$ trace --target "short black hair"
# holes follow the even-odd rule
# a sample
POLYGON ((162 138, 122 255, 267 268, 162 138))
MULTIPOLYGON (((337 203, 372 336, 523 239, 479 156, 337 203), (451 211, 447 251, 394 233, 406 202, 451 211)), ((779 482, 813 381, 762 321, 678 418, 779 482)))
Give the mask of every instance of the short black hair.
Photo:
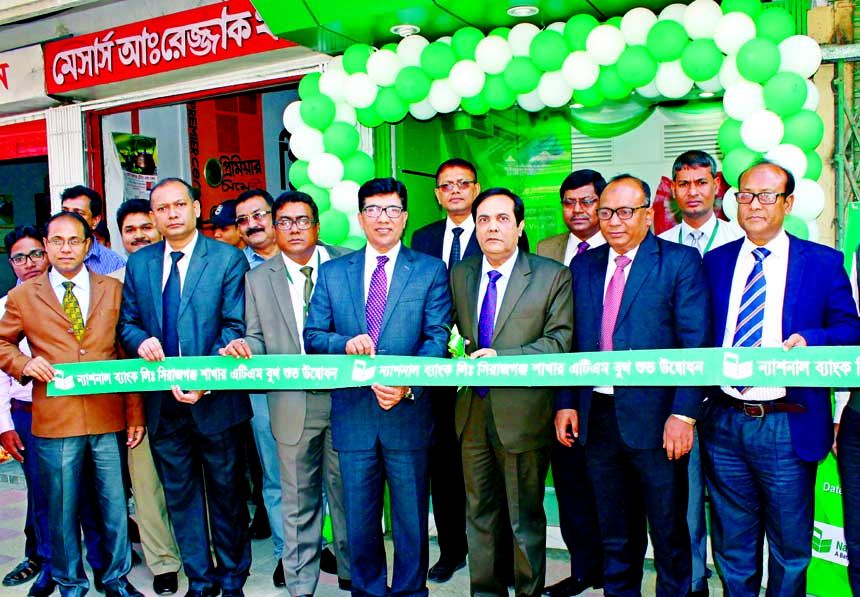
POLYGON ((359 188, 358 195, 358 203, 359 211, 363 211, 366 198, 381 195, 396 193, 401 200, 403 210, 407 212, 407 191, 405 185, 401 182, 391 177, 379 178, 372 179, 366 182, 359 188))
POLYGON ((94 218, 102 215, 103 211, 103 200, 100 194, 91 188, 81 185, 75 185, 64 190, 61 195, 61 204, 67 200, 74 199, 85 195, 89 201, 89 208, 94 218))
POLYGON ((5 235, 4 242, 7 253, 11 255, 12 247, 19 241, 25 238, 30 238, 38 242, 43 245, 43 240, 45 236, 45 232, 43 228, 39 226, 27 225, 29 226, 17 226, 11 231, 5 235))
POLYGON ((50 225, 55 221, 64 218, 70 218, 81 224, 84 232, 84 239, 86 240, 92 238, 92 231, 86 220, 80 215, 74 212, 60 211, 50 216, 44 226, 44 238, 48 237, 50 225))
POLYGON ((139 213, 147 215, 153 213, 149 202, 142 199, 129 199, 122 203, 117 210, 116 217, 117 226, 121 231, 124 225, 125 219, 130 215, 139 213))
POLYGON ((200 190, 196 191, 190 184, 184 180, 176 177, 169 177, 161 180, 150 190, 149 197, 150 202, 155 191, 168 184, 173 183, 178 183, 185 187, 189 198, 193 201, 201 201, 198 194, 200 190))
POLYGON ((262 197, 270 208, 273 206, 274 200, 271 194, 269 194, 266 190, 260 189, 250 189, 245 191, 244 191, 236 198, 235 202, 236 208, 240 204, 256 197, 262 197))
POLYGON ((717 173, 717 166, 713 157, 706 152, 699 150, 690 150, 683 153, 677 157, 673 164, 672 170, 673 182, 678 172, 684 168, 709 168, 711 172, 712 177, 716 177, 717 173))
POLYGON ((796 186, 795 176, 787 169, 778 163, 765 159, 760 159, 744 170, 739 177, 739 182, 750 170, 763 165, 768 165, 776 167, 784 173, 786 177, 786 180, 784 193, 786 197, 793 194, 796 186))
POLYGON ((306 193, 298 191, 287 191, 278 196, 272 206, 272 216, 273 224, 276 224, 276 214, 286 205, 290 203, 303 203, 309 206, 311 210, 314 222, 319 222, 319 209, 313 198, 306 193))
POLYGON ((628 173, 622 173, 612 178, 608 184, 611 184, 619 181, 630 180, 636 183, 640 187, 644 194, 646 199, 646 203, 645 206, 650 206, 651 202, 651 189, 647 182, 628 173))
POLYGON ((471 213, 474 221, 477 219, 477 210, 480 204, 486 199, 491 196, 500 195, 508 197, 513 201, 514 207, 514 213, 517 226, 524 220, 524 204, 522 199, 517 195, 508 189, 500 187, 495 187, 484 191, 479 194, 474 201, 471 207, 471 213))
POLYGON ((591 184, 594 188, 597 196, 601 195, 607 184, 602 174, 594 170, 588 169, 581 169, 573 172, 565 178, 559 190, 560 198, 563 199, 566 192, 570 190, 574 190, 591 184))
POLYGON ((459 167, 471 171, 474 179, 477 181, 477 171, 474 165, 467 160, 460 158, 451 158, 441 163, 436 170, 435 178, 437 185, 439 181, 439 177, 443 170, 448 168, 459 167))
POLYGON ((94 235, 97 234, 109 245, 111 241, 110 233, 106 221, 102 218, 93 230, 94 235))

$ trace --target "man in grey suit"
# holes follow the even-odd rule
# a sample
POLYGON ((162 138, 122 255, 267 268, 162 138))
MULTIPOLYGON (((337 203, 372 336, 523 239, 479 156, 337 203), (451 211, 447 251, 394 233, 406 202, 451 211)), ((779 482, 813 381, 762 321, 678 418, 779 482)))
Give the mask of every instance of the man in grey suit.
MULTIPOLYGON (((333 449, 330 422, 331 398, 328 392, 294 391, 274 391, 268 393, 268 409, 280 463, 280 476, 284 529, 284 550, 281 560, 286 587, 294 597, 315 594, 320 572, 321 532, 325 515, 322 494, 324 480, 331 513, 340 589, 351 588, 342 483, 337 452, 333 449)), ((246 336, 232 341, 219 353, 247 359, 254 354, 304 354, 302 334, 312 293, 322 264, 349 251, 341 248, 319 244, 319 208, 310 196, 301 192, 289 191, 279 196, 271 207, 275 240, 280 251, 245 276, 245 297, 246 336)))
MULTIPOLYGON (((240 596, 250 567, 250 545, 248 533, 248 510, 241 489, 244 478, 239 424, 249 420, 252 413, 247 393, 231 391, 208 392, 202 387, 184 388, 175 385, 170 392, 149 392, 146 397, 146 417, 156 469, 162 481, 189 586, 186 597, 240 596), (215 551, 215 566, 210 549, 215 551)), ((190 185, 180 179, 170 178, 160 181, 150 192, 150 203, 164 241, 144 247, 129 257, 117 330, 126 353, 157 362, 167 357, 218 355, 218 349, 244 334, 244 275, 248 270, 247 260, 238 249, 203 236, 195 229, 201 210, 190 185)))
MULTIPOLYGON (((544 585, 546 568, 546 522, 543 500, 553 438, 553 388, 477 388, 465 388, 459 392, 455 412, 455 426, 462 445, 462 457, 467 499, 467 532, 471 594, 507 596, 501 563, 510 559, 500 552, 499 527, 506 506, 514 539, 514 586, 516 595, 540 595, 544 585)), ((572 338, 573 309, 570 271, 556 262, 518 250, 517 241, 524 228, 524 202, 508 189, 496 188, 482 192, 472 205, 478 240, 483 254, 469 258, 452 268, 451 277, 455 324, 468 342, 467 349, 472 358, 490 358, 501 355, 548 354, 569 351, 572 338)))

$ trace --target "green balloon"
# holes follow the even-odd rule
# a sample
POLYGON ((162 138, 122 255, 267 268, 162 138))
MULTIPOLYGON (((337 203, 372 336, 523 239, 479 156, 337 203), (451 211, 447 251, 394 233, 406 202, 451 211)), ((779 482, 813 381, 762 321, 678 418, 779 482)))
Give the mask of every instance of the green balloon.
POLYGON ((681 66, 686 75, 695 81, 707 81, 718 74, 723 61, 724 56, 712 39, 697 39, 690 42, 684 49, 681 56, 681 66))
POLYGON ((728 117, 721 125, 718 132, 718 144, 723 155, 727 155, 733 150, 744 145, 741 137, 741 121, 736 120, 728 117))
POLYGON ((505 82, 510 89, 517 95, 529 93, 537 88, 540 78, 540 72, 529 58, 517 56, 512 58, 508 65, 503 72, 505 82))
POLYGON ((821 174, 822 168, 822 159, 815 150, 806 151, 807 167, 804 177, 811 180, 817 180, 821 174))
POLYGON ((808 91, 805 79, 793 72, 779 72, 768 80, 764 85, 763 92, 765 104, 767 109, 774 112, 783 117, 793 114, 800 110, 806 100, 808 91))
POLYGON ((745 79, 758 83, 763 83, 777 73, 780 62, 780 54, 776 43, 767 38, 757 37, 746 42, 740 49, 736 57, 737 70, 745 79))
POLYGON ((320 130, 324 130, 331 125, 334 120, 336 113, 336 107, 334 101, 322 94, 318 94, 307 99, 302 100, 300 108, 300 114, 304 122, 309 126, 320 130))
POLYGON ((567 43, 563 35, 553 30, 546 29, 537 34, 531 42, 529 52, 531 59, 538 68, 544 71, 555 71, 561 69, 563 63, 569 53, 567 43))
POLYGON ((373 104, 365 108, 357 108, 356 111, 357 120, 363 125, 369 128, 374 128, 382 124, 384 120, 379 114, 376 108, 376 102, 373 104))
POLYGON ((344 158, 357 150, 360 142, 360 137, 358 132, 354 126, 344 122, 335 122, 323 132, 323 140, 325 151, 335 155, 340 158, 344 158))
POLYGON ((340 247, 341 246, 354 250, 354 251, 362 249, 366 244, 366 239, 361 237, 355 236, 348 236, 345 240, 340 243, 340 247))
POLYGON ((288 177, 289 181, 293 188, 297 189, 306 184, 310 183, 310 179, 308 175, 308 168, 309 162, 301 160, 297 160, 290 165, 288 177))
POLYGON ((297 191, 305 193, 313 198, 314 201, 317 205, 320 211, 328 210, 330 206, 330 200, 329 191, 318 186, 312 183, 308 183, 298 188, 297 191))
POLYGON ((466 59, 471 60, 475 60, 475 52, 478 44, 484 37, 483 33, 475 27, 468 26, 457 30, 452 36, 451 45, 458 59, 462 60, 466 59))
POLYGON ((796 145, 805 151, 810 151, 815 149, 819 145, 823 138, 824 130, 824 124, 821 118, 816 112, 809 110, 801 110, 796 113, 783 119, 785 129, 783 138, 781 142, 785 144, 792 144, 796 145))
POLYGON ((443 42, 436 41, 427 45, 422 52, 420 60, 422 69, 432 78, 437 79, 446 78, 456 61, 456 56, 451 46, 443 42))
POLYGON ((653 25, 648 34, 646 40, 646 46, 651 55, 659 62, 666 62, 675 60, 680 58, 685 47, 689 40, 686 31, 682 25, 673 20, 666 19, 659 21, 653 25))
POLYGON ((503 38, 507 40, 510 32, 510 28, 506 27, 496 27, 489 32, 488 36, 498 36, 503 38))
POLYGON ((349 219, 347 215, 341 212, 331 208, 320 212, 319 218, 320 232, 320 239, 327 244, 336 245, 340 245, 347 237, 349 233, 349 219))
POLYGON ((582 51, 586 50, 586 39, 591 30, 599 25, 599 21, 593 16, 589 14, 579 14, 570 18, 565 25, 564 30, 564 35, 570 51, 582 51))
POLYGON ((742 12, 753 18, 760 13, 762 9, 760 0, 722 0, 721 7, 723 14, 728 14, 732 12, 742 12))
POLYGON ((373 178, 375 174, 375 164, 373 159, 370 155, 359 150, 343 159, 344 171, 344 180, 350 180, 361 184, 373 178))
POLYGON ((600 92, 605 98, 618 101, 627 98, 632 91, 632 86, 623 80, 620 76, 616 65, 600 66, 600 73, 596 84, 600 92))
POLYGON ((596 84, 589 88, 584 90, 575 90, 573 96, 572 100, 574 104, 578 104, 584 107, 596 107, 603 103, 604 99, 598 84, 596 84))
POLYGON ((616 64, 619 76, 626 83, 632 87, 639 87, 644 86, 654 80, 658 67, 657 63, 648 51, 645 46, 637 45, 626 47, 620 56, 616 64))
POLYGON ((404 119, 408 111, 408 105, 399 96, 394 87, 381 87, 379 91, 373 105, 381 118, 385 121, 391 123, 395 123, 404 119))
POLYGON ((396 44, 392 42, 391 43, 387 43, 383 45, 380 49, 384 49, 389 50, 396 53, 397 51, 397 44, 396 44))
MULTIPOLYGON (((516 102, 516 96, 506 83, 503 74, 486 75, 484 89, 480 95, 483 95, 487 103, 491 109, 500 111, 510 108, 516 102)), ((465 99, 461 103, 465 106, 465 99)))
POLYGON ((394 85, 396 91, 403 101, 409 104, 419 102, 425 99, 429 93, 431 85, 431 80, 421 68, 416 66, 407 66, 400 70, 396 78, 394 85))
POLYGON ((299 83, 299 95, 302 100, 307 99, 319 94, 320 94, 319 83, 321 75, 319 72, 313 72, 304 76, 299 83))
POLYGON ((754 19, 757 33, 757 37, 762 37, 770 40, 778 44, 788 37, 795 34, 795 26, 794 19, 788 11, 781 7, 776 6, 761 11, 754 19))
POLYGON ((343 55, 343 66, 345 71, 349 74, 353 74, 361 72, 366 73, 367 60, 373 51, 372 47, 366 44, 355 44, 346 49, 343 55))
POLYGON ((614 16, 607 20, 606 24, 610 25, 619 29, 621 28, 622 18, 621 16, 614 16))
POLYGON ((461 98, 461 106, 468 114, 475 115, 482 115, 487 113, 491 108, 486 98, 485 92, 481 91, 477 95, 467 98, 461 98))
POLYGON ((809 231, 806 222, 794 215, 789 214, 785 216, 783 223, 783 227, 785 231, 803 240, 808 240, 809 231))
POLYGON ((741 146, 731 151, 724 157, 722 165, 723 167, 722 171, 724 179, 733 187, 738 187, 739 176, 751 165, 762 158, 762 154, 751 150, 744 146, 741 146))

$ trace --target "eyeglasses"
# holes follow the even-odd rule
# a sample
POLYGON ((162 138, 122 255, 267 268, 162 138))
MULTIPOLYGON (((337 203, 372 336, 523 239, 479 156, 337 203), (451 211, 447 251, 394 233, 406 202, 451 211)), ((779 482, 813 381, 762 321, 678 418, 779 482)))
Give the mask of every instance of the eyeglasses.
POLYGON ((561 201, 562 204, 566 206, 573 207, 578 203, 581 207, 586 208, 593 206, 599 199, 595 196, 589 196, 591 197, 571 198, 563 198, 561 201))
POLYGON ((471 185, 477 182, 476 180, 461 180, 451 183, 443 183, 436 186, 436 188, 441 190, 446 193, 449 193, 456 189, 462 191, 467 189, 471 185))
POLYGON ((236 217, 235 221, 237 225, 241 226, 246 225, 252 220, 258 223, 263 222, 266 218, 271 212, 270 210, 268 211, 259 210, 249 215, 245 215, 236 217))
POLYGON ((632 218, 635 211, 650 207, 650 204, 646 204, 638 207, 620 207, 615 209, 604 207, 598 208, 596 212, 599 220, 607 221, 612 219, 613 215, 617 215, 620 220, 628 220, 632 218))
POLYGON ((403 207, 399 206, 389 206, 383 207, 375 205, 368 205, 362 210, 366 216, 372 219, 376 219, 384 213, 391 219, 398 219, 404 211, 403 207))
POLYGON ((66 239, 59 237, 54 237, 49 239, 48 238, 48 243, 57 248, 62 248, 66 244, 73 248, 77 248, 83 245, 86 239, 83 239, 78 237, 74 237, 66 239))
POLYGON ((279 218, 276 222, 277 228, 284 231, 290 231, 294 226, 299 230, 309 230, 317 221, 306 216, 300 216, 299 218, 293 219, 286 217, 279 218))
POLYGON ((10 257, 9 260, 12 264, 19 266, 24 265, 28 260, 34 263, 42 262, 45 258, 46 254, 44 250, 34 250, 26 254, 17 254, 10 257))
POLYGON ((738 192, 734 194, 738 204, 751 204, 754 199, 757 199, 761 205, 771 205, 776 203, 778 198, 782 196, 786 196, 786 193, 780 192, 762 192, 758 193, 748 192, 738 192))

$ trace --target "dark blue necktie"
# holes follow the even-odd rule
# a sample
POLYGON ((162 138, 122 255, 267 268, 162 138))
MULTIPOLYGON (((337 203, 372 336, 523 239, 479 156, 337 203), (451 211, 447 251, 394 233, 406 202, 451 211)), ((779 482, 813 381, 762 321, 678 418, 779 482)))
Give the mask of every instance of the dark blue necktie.
MULTIPOLYGON (((493 336, 497 302, 497 282, 502 274, 495 270, 491 270, 487 273, 489 280, 483 299, 479 315, 478 330, 478 348, 490 348, 492 343, 493 336)), ((490 389, 486 387, 477 387, 475 390, 479 397, 484 398, 490 389)))
POLYGON ((173 250, 170 254, 172 261, 171 270, 164 288, 162 297, 163 315, 162 329, 163 333, 163 349, 166 357, 172 357, 179 356, 178 316, 181 297, 181 284, 178 263, 185 253, 173 250))
POLYGON ((449 270, 457 263, 461 260, 461 250, 460 237, 464 230, 460 227, 456 227, 452 229, 453 236, 448 265, 449 270))

